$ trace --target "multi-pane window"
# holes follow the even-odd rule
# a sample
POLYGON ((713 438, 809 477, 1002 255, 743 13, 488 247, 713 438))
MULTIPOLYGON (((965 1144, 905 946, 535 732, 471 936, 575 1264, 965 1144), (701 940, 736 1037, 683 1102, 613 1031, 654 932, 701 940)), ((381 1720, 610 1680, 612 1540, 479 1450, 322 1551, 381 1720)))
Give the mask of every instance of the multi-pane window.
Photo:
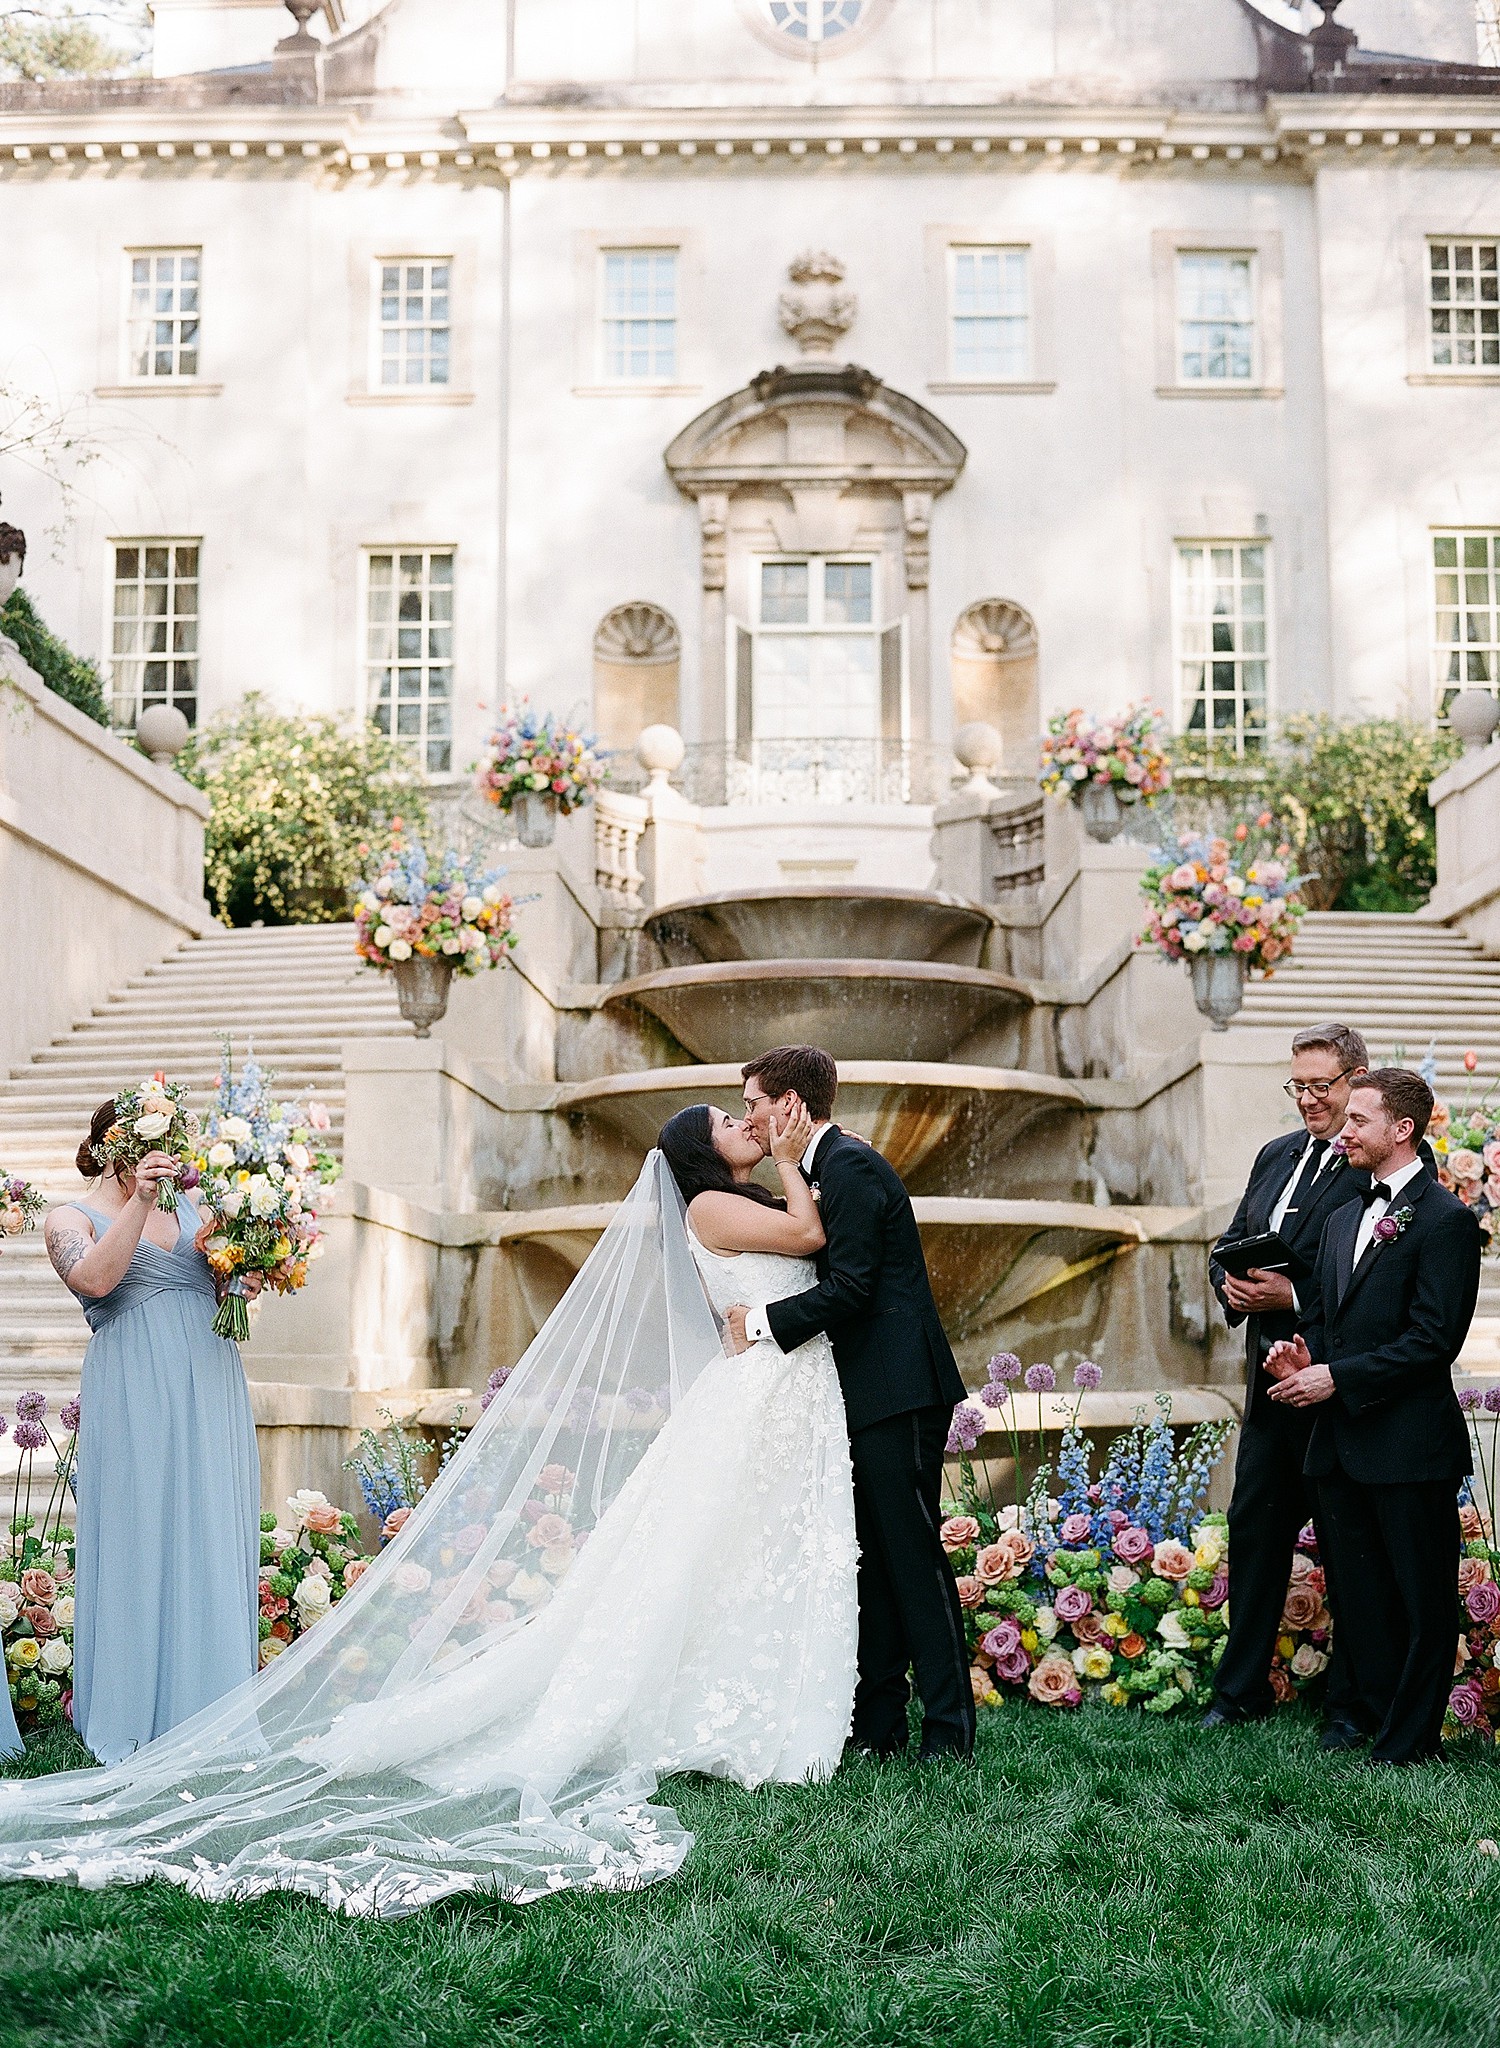
POLYGON ((876 739, 881 731, 881 689, 878 636, 874 630, 874 565, 870 560, 801 559, 763 562, 759 564, 754 669, 754 735, 761 739, 820 737, 876 739))
POLYGON ((198 676, 199 575, 200 544, 197 540, 149 539, 116 543, 114 550, 112 638, 112 708, 115 724, 132 729, 143 710, 162 703, 179 709, 191 724, 196 723, 198 676))
POLYGON ((1500 0, 1475 0, 1478 55, 1481 64, 1500 66, 1500 0))
POLYGON ((1428 243, 1428 303, 1432 366, 1447 369, 1500 369, 1500 244, 1495 240, 1444 240, 1428 243))
POLYGON ((1268 550, 1265 542, 1182 542, 1177 547, 1175 620, 1177 645, 1179 725, 1188 732, 1203 735, 1217 751, 1239 757, 1262 748, 1267 732, 1269 666, 1267 586, 1268 550))
POLYGON ((367 559, 367 705, 377 728, 410 749, 427 773, 449 773, 452 763, 454 553, 450 550, 412 549, 371 552, 367 559))
POLYGON ((127 374, 136 379, 184 379, 198 376, 201 269, 201 249, 190 248, 128 251, 129 291, 127 318, 127 374))
POLYGON ((1246 252, 1180 251, 1177 256, 1178 370, 1180 382, 1252 383, 1255 371, 1254 258, 1246 252))
POLYGON ((601 259, 602 366, 605 377, 612 380, 660 382, 675 378, 677 363, 677 250, 668 248, 604 250, 601 259))
POLYGON ((954 247, 950 252, 951 359, 953 376, 966 379, 1025 378, 1029 368, 1029 304, 1028 251, 1022 247, 954 247))
POLYGON ((451 263, 446 259, 391 258, 378 262, 378 378, 381 388, 407 388, 449 385, 450 378, 451 320, 451 263))
POLYGON ((1436 533, 1433 538, 1435 636, 1433 669, 1436 709, 1441 716, 1455 691, 1469 686, 1494 690, 1500 680, 1500 531, 1436 533))

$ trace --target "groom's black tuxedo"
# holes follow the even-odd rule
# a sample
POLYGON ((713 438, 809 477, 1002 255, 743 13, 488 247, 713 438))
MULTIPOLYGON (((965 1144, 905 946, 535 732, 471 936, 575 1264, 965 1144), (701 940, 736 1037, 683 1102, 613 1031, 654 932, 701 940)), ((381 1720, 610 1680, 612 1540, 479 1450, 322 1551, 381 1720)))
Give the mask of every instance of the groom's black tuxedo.
POLYGON ((1336 1391, 1315 1408, 1306 1467, 1318 1497, 1335 1589, 1335 1632, 1347 1634, 1351 1664, 1367 1720, 1377 1730, 1371 1757, 1394 1763, 1437 1755, 1457 1642, 1458 1482, 1471 1468, 1469 1439, 1450 1376, 1476 1308, 1482 1243, 1474 1214, 1425 1172, 1396 1191, 1388 1214, 1405 1222, 1397 1235, 1354 1256, 1363 1205, 1339 1209, 1326 1225, 1304 1303, 1303 1333, 1313 1361, 1330 1367, 1336 1391))
POLYGON ((939 1536, 944 1449, 953 1410, 966 1394, 935 1306, 910 1198, 894 1169, 875 1150, 829 1126, 817 1142, 810 1178, 818 1196, 827 1245, 817 1258, 818 1285, 767 1306, 767 1321, 777 1345, 789 1352, 820 1331, 830 1337, 848 1416, 859 1550, 859 1672, 852 1731, 855 1740, 882 1755, 900 1752, 907 1744, 908 1671, 914 1669, 924 1712, 923 1753, 971 1750, 976 1718, 955 1578, 939 1536))

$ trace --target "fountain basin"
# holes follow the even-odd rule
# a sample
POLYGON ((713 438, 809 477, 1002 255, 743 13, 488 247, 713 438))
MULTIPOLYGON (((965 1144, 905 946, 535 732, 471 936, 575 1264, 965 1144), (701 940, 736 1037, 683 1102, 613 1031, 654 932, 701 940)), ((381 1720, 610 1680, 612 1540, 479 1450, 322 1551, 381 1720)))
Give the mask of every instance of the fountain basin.
POLYGON ((708 895, 673 904, 649 916, 644 927, 671 966, 750 960, 819 960, 867 959, 946 962, 978 967, 995 920, 987 910, 962 898, 933 892, 813 884, 708 895))
POLYGON ((612 987, 601 1005, 607 1015, 627 1006, 655 1017, 697 1059, 710 1063, 747 1058, 772 1046, 796 1042, 820 1044, 842 1061, 943 1061, 982 1033, 986 1051, 1007 1066, 1018 1064, 1033 999, 1026 984, 987 970, 941 962, 794 958, 704 964, 666 969, 612 987))

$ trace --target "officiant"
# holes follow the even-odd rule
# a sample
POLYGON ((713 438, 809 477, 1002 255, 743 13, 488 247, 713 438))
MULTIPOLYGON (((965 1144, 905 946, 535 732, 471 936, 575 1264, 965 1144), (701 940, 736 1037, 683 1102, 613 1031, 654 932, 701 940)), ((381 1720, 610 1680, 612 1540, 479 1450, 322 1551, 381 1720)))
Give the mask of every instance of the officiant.
MULTIPOLYGON (((1313 1420, 1309 1412, 1272 1403, 1265 1362, 1272 1345, 1295 1334, 1298 1314, 1297 1274, 1310 1274, 1326 1220, 1343 1204, 1358 1201, 1369 1176, 1351 1168, 1333 1142, 1343 1129, 1352 1085, 1369 1070, 1362 1035, 1344 1023, 1326 1022, 1298 1031, 1292 1040, 1290 1070, 1284 1089, 1300 1116, 1300 1128, 1272 1139, 1258 1153, 1235 1216, 1210 1256, 1210 1279, 1231 1328, 1243 1325, 1246 1338, 1246 1397, 1229 1512, 1229 1632, 1204 1727, 1265 1718, 1276 1704, 1269 1677, 1298 1533, 1314 1512, 1303 1471, 1313 1420), (1246 1266, 1236 1248, 1274 1235, 1289 1256, 1267 1249, 1272 1267, 1246 1266)), ((1326 1697, 1323 1748, 1355 1748, 1368 1734, 1350 1677, 1347 1651, 1335 1630, 1326 1697)), ((1327 1546, 1319 1540, 1320 1560, 1327 1571, 1327 1546)))

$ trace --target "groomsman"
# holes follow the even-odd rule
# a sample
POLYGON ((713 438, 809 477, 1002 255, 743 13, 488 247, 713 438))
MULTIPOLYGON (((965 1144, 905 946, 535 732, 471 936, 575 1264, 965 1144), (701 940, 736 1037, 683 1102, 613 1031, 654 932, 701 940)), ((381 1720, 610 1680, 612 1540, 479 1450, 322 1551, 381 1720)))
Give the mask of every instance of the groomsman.
POLYGON ((1426 1171, 1418 1150, 1433 1109, 1433 1093, 1417 1074, 1388 1067, 1361 1076, 1350 1096, 1344 1132, 1349 1162, 1372 1177, 1359 1206, 1343 1206, 1326 1224, 1305 1301, 1302 1334, 1273 1346, 1271 1402, 1314 1419, 1306 1465, 1319 1505, 1319 1522, 1335 1572, 1335 1640, 1346 1638, 1351 1672, 1364 1714, 1375 1728, 1371 1762, 1410 1763, 1438 1756, 1457 1642, 1458 1483, 1472 1468, 1468 1435, 1450 1377, 1474 1313, 1480 1278, 1481 1236, 1473 1213, 1426 1171))
MULTIPOLYGON (((1288 1274, 1254 1269, 1240 1280, 1211 1256, 1210 1277, 1230 1326, 1245 1325, 1247 1388, 1229 1515, 1230 1628, 1204 1727, 1264 1718, 1276 1705, 1269 1675, 1298 1533, 1314 1511, 1303 1469, 1312 1427, 1311 1415, 1267 1400, 1272 1383, 1264 1367, 1272 1345, 1295 1334, 1300 1298, 1288 1274)), ((1259 1151, 1235 1216, 1214 1253, 1272 1230, 1311 1268, 1326 1218, 1358 1199, 1367 1177, 1352 1170, 1332 1142, 1343 1131, 1351 1089, 1367 1074, 1367 1048, 1359 1033, 1343 1023, 1327 1022, 1300 1031, 1292 1038, 1290 1074, 1283 1088, 1299 1112, 1302 1128, 1273 1139, 1259 1151)), ((1348 1662, 1337 1630, 1328 1684, 1323 1747, 1349 1749, 1364 1739, 1346 1675, 1348 1662)))

